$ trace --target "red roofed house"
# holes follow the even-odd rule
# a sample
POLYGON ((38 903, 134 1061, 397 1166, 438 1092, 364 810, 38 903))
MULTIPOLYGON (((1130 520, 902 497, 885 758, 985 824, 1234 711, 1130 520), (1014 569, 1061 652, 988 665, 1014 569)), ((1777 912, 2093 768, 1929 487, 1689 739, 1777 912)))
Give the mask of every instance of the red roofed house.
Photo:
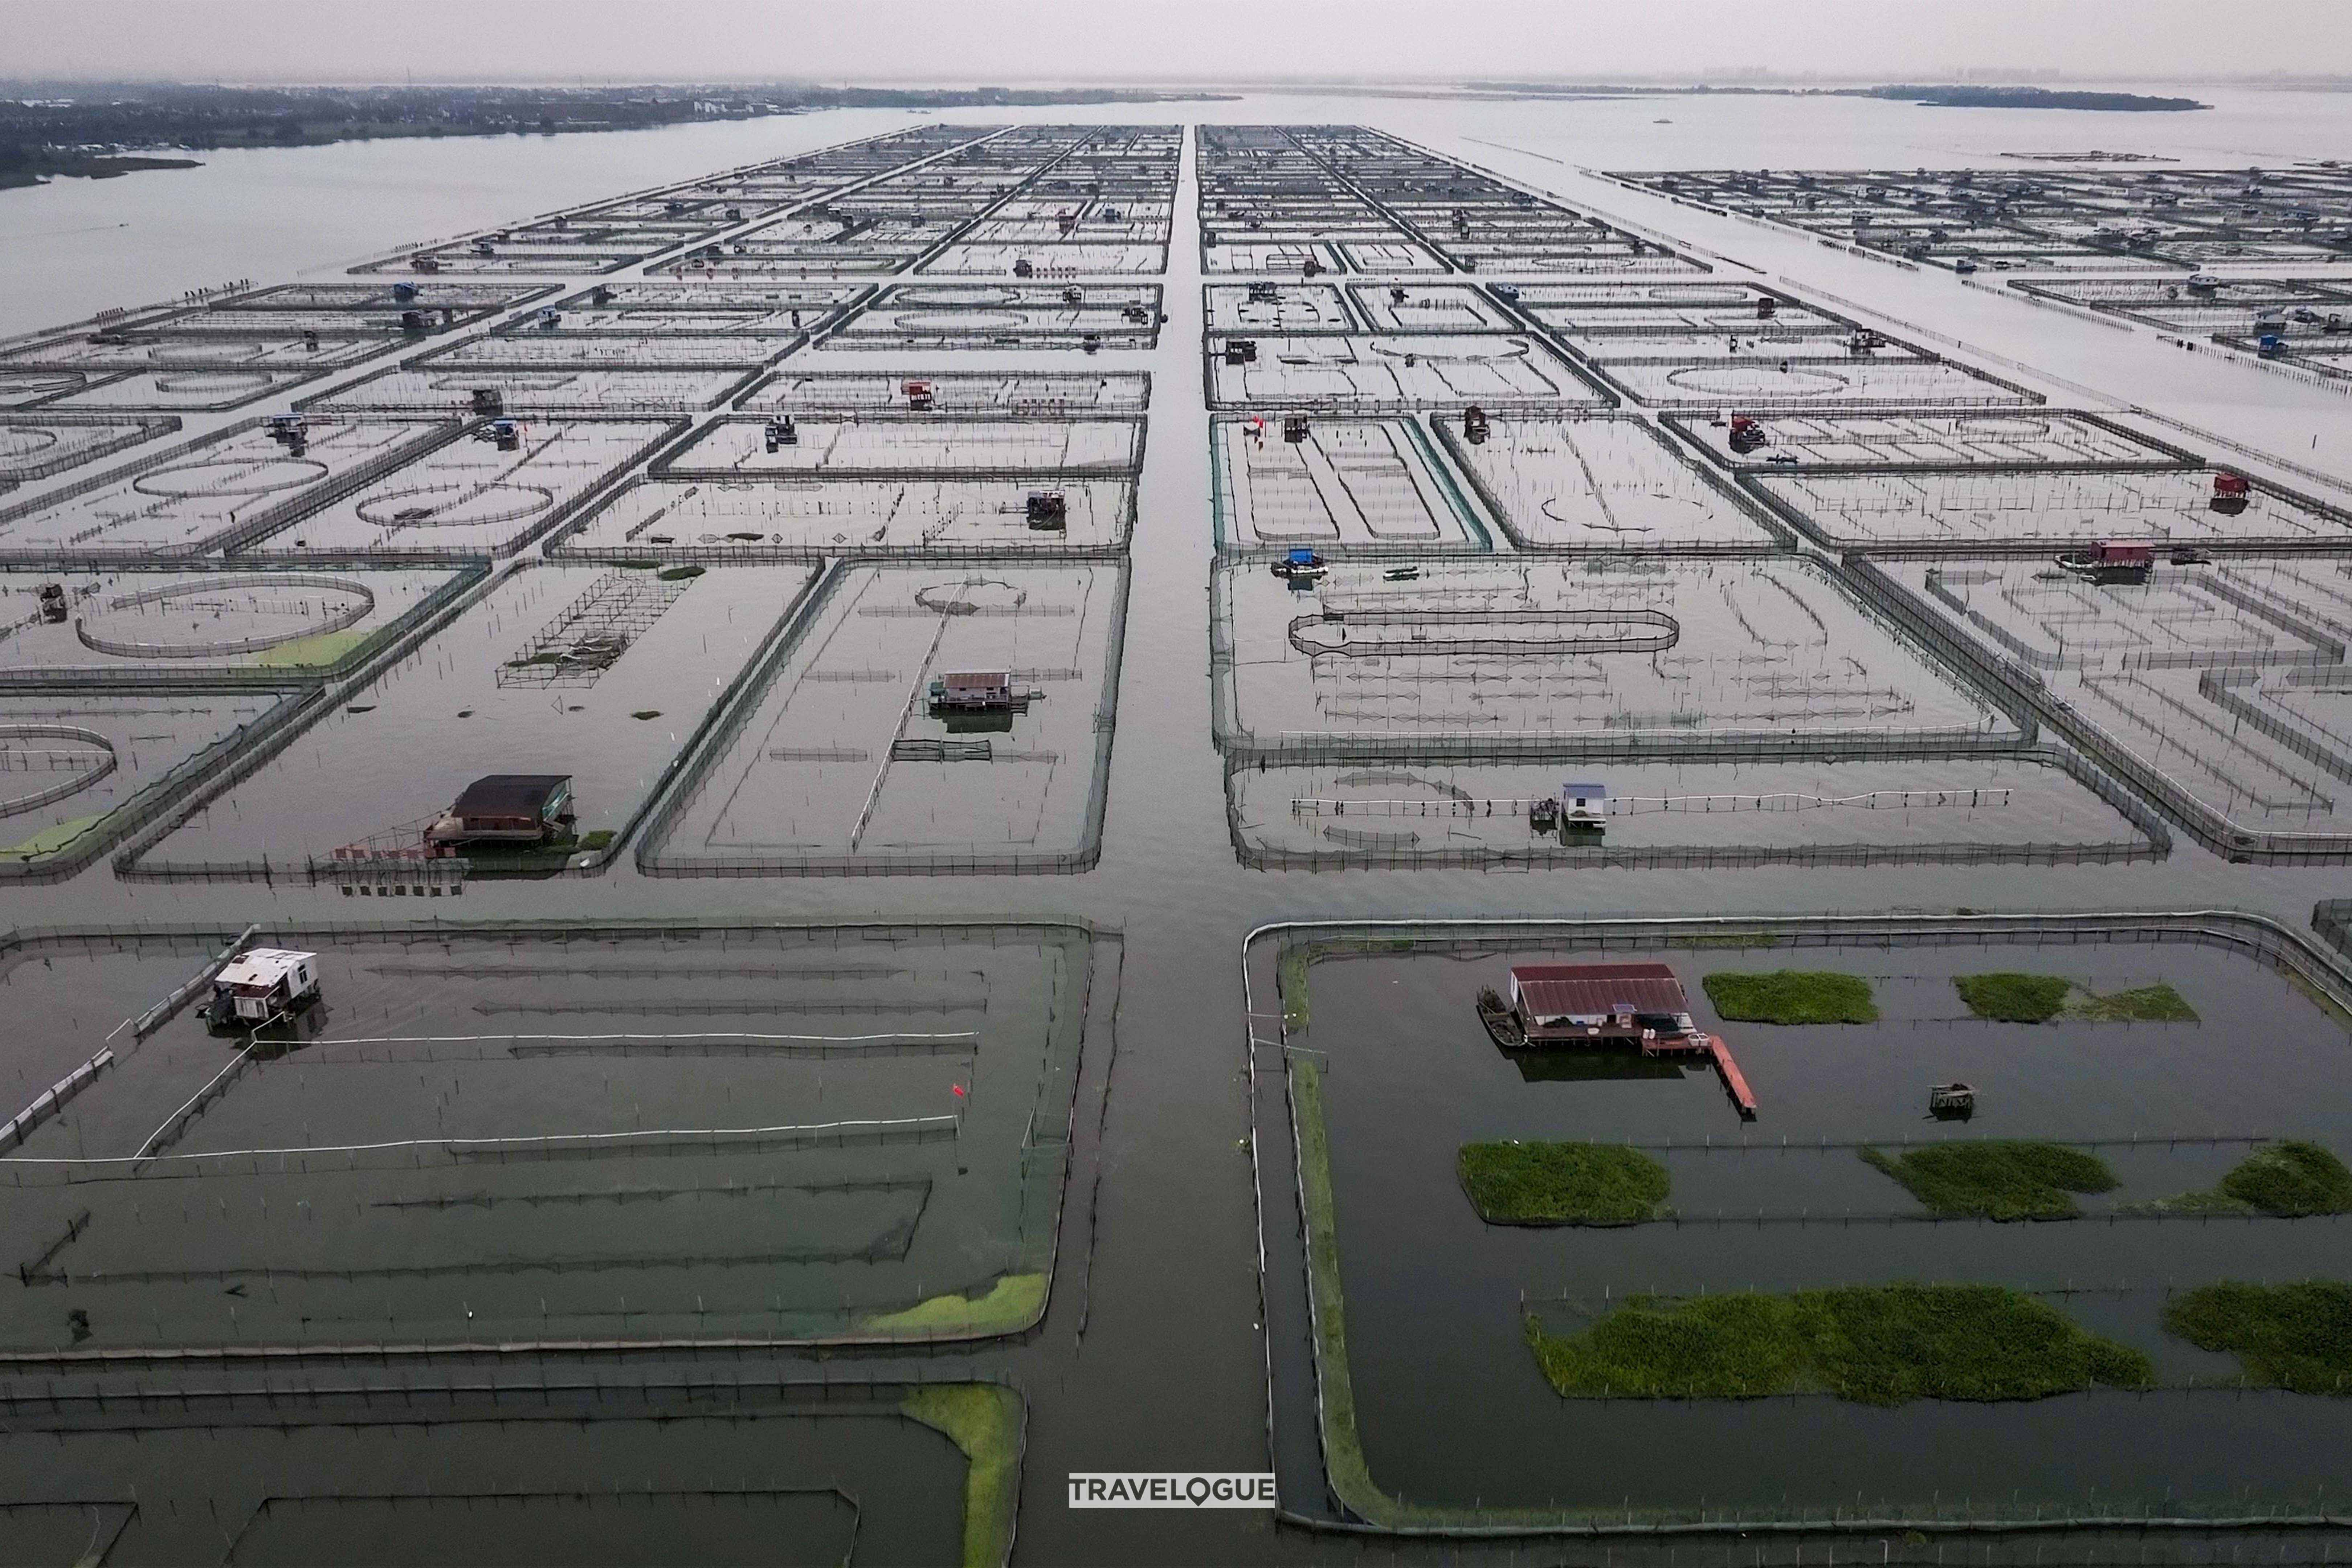
POLYGON ((1511 968, 1507 1002, 1530 1043, 1655 1044, 1698 1035, 1682 985, 1670 966, 1654 961, 1580 964, 1521 964, 1511 968))

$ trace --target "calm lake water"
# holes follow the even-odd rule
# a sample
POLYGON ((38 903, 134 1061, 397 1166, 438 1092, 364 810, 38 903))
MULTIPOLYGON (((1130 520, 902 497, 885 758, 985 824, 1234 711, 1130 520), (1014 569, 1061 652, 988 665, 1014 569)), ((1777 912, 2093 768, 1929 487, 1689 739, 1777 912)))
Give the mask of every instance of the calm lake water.
MULTIPOLYGON (((1071 1470, 1254 1470, 1266 1466, 1265 1350, 1260 1339, 1238 948, 1251 927, 1280 919, 1844 910, 2249 908, 2303 926, 2315 900, 2352 893, 2352 871, 2228 865, 2181 837, 2167 861, 2074 867, 1258 872, 1242 866, 1230 841, 1207 680, 1212 554, 1192 159, 1188 149, 1159 349, 1102 357, 1101 367, 1150 369, 1154 382, 1101 861, 1077 877, 654 879, 628 868, 584 880, 476 884, 452 914, 470 919, 689 915, 916 922, 1008 916, 1079 919, 1125 932, 1117 1047, 1091 1245, 1066 1237, 1051 1314, 1030 1340, 944 1363, 1019 1380, 1031 1399, 1019 1560, 1033 1563, 1354 1561, 1354 1546, 1274 1531, 1259 1515, 1067 1511, 1062 1477, 1071 1470)), ((1967 165, 2024 169, 2001 153, 2142 150, 2221 168, 2352 155, 2344 97, 2198 90, 2219 107, 2189 115, 2104 115, 1928 109, 1864 100, 1718 97, 1545 103, 1328 96, 944 116, 968 121, 1367 122, 1832 296, 2336 475, 2352 477, 2352 399, 2255 369, 2184 355, 2155 340, 1823 247, 1810 239, 1683 208, 1588 176, 1581 169, 1967 165)), ((915 116, 860 111, 624 134, 370 144, 209 155, 204 169, 0 193, 0 331, 20 331, 235 279, 332 278, 371 253, 580 201, 894 129, 915 116)), ((0 919, 25 924, 322 920, 354 912, 331 891, 278 883, 125 884, 101 866, 53 887, 0 887, 0 919)), ((1789 1465, 1835 1468, 1862 1433, 1834 1421, 1806 1436, 1789 1465)), ((1958 1419, 1922 1439, 1960 1451, 1984 1439, 1958 1419)), ((783 1376, 817 1376, 817 1363, 779 1359, 783 1376)), ((1102 1041, 1088 1040, 1088 1082, 1099 1083, 1102 1041)))

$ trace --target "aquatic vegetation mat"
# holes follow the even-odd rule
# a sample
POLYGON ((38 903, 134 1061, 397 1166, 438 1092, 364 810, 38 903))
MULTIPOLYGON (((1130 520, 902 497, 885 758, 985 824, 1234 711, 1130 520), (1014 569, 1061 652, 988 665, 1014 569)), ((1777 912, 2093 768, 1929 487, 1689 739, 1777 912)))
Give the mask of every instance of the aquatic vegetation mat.
POLYGON ((2328 1149, 2308 1141, 2288 1140, 2259 1149, 2224 1175, 2213 1189, 2187 1193, 2147 1205, 2149 1211, 2163 1213, 2252 1213, 2276 1217, 2298 1217, 2352 1213, 2352 1171, 2328 1149))
POLYGON ((995 1568, 1010 1557, 1018 1505, 1021 1455, 1025 1412, 1021 1395, 1012 1389, 988 1384, 924 1385, 908 1393, 901 1407, 917 1421, 948 1435, 967 1459, 961 1561, 964 1568, 995 1568))
POLYGON ((2274 1286, 2228 1281, 2184 1292, 2168 1301, 2163 1321, 2166 1330, 2205 1350, 2236 1355, 2249 1382, 2295 1393, 2342 1395, 2352 1392, 2352 1285, 2332 1280, 2316 1279, 2274 1286))
POLYGON ((1784 1025, 1865 1024, 1878 1021, 1879 1015, 1869 983, 1861 977, 1833 973, 1783 970, 1767 973, 1717 972, 1705 975, 1702 984, 1711 1003, 1726 1021, 1784 1025))
POLYGON ((1953 984, 1972 1015, 1990 1021, 2039 1024, 2063 1016, 2096 1022, 2199 1022, 2198 1015, 2172 986, 2163 982, 2106 994, 2095 993, 2061 977, 2017 973, 1954 976, 1953 984))
POLYGON ((1510 1225, 1624 1225, 1657 1218, 1670 1190, 1669 1172, 1658 1161, 1635 1149, 1585 1142, 1516 1142, 1465 1143, 1459 1152, 1456 1168, 1466 1194, 1486 1223, 1510 1225))
POLYGON ((2043 1023, 2057 1016, 2063 1009, 2072 984, 2063 978, 2009 972, 1955 976, 1952 984, 1969 1010, 1976 1017, 2000 1022, 2043 1023))
POLYGON ((1704 1298, 1633 1297, 1579 1333, 1553 1333, 1531 1314, 1527 1321, 1527 1339, 1549 1381, 1568 1397, 1746 1398, 1817 1390, 1855 1403, 1891 1406, 1925 1399, 1990 1402, 2042 1399, 2102 1385, 2135 1389, 2153 1384, 2154 1369, 2142 1352, 2090 1333, 2052 1307, 2025 1293, 1998 1286, 1902 1284, 1796 1292, 1789 1295, 1739 1294, 1704 1298))
POLYGON ((1949 1217, 1979 1217, 1996 1221, 2074 1218, 2080 1211, 2070 1194, 2112 1191, 2119 1183, 2105 1163, 2093 1154, 2051 1143, 2009 1141, 1949 1142, 1911 1150, 1894 1156, 1868 1147, 1858 1152, 1863 1160, 1901 1184, 1934 1213, 1949 1217))
POLYGON ((2096 1021, 2199 1023, 2199 1016, 2168 983, 2160 983, 2105 994, 2086 994, 2073 1009, 2078 1016, 2096 1021))

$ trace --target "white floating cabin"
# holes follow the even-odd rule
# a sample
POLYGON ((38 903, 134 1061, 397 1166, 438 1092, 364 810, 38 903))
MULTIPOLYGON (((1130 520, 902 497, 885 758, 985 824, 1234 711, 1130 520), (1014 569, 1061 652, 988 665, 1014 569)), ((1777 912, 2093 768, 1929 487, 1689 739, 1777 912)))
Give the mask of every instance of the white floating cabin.
POLYGON ((220 970, 214 979, 211 1003, 206 1011, 207 1022, 260 1024, 295 1013, 318 996, 320 988, 315 952, 257 947, 243 952, 220 970))

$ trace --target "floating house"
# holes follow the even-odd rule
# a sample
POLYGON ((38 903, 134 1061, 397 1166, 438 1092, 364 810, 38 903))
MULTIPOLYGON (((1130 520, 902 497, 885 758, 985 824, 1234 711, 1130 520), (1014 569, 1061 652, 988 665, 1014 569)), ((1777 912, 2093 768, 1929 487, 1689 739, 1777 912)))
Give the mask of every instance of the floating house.
POLYGON ((1682 986, 1671 967, 1660 962, 1581 964, 1524 964, 1511 968, 1506 1005, 1528 1044, 1640 1044, 1692 1037, 1699 1034, 1682 986))
POLYGON ((1607 789, 1602 784, 1569 782, 1561 786, 1559 804, 1561 820, 1566 826, 1599 831, 1605 826, 1607 789))
POLYGON ((1310 548, 1299 547, 1290 549, 1283 557, 1270 563, 1270 572, 1296 584, 1306 584, 1319 581, 1328 574, 1328 565, 1320 555, 1310 548))
POLYGON ((2094 584, 2143 584, 2148 580, 2153 562, 2153 546, 2144 542, 2102 542, 2086 550, 2068 552, 2056 557, 2055 563, 2061 570, 2094 584))
POLYGON ((1012 688, 1010 672, 1003 670, 948 672, 931 682, 929 689, 929 706, 936 711, 1006 711, 1026 705, 1026 694, 1016 695, 1012 688))
POLYGON ((1024 506, 1026 526, 1032 531, 1067 531, 1067 500, 1066 492, 1056 489, 1027 492, 1024 506))
POLYGON ((256 947, 237 956, 219 971, 213 982, 212 997, 203 1015, 208 1026, 218 1028, 257 1026, 295 1014, 319 997, 320 987, 315 952, 256 947))
POLYGON ((571 775, 523 775, 494 774, 474 780, 425 834, 428 846, 451 846, 470 843, 542 845, 571 837, 574 819, 571 775))
POLYGON ((1524 963, 1510 968, 1507 995, 1486 987, 1477 997, 1477 1012, 1491 1038, 1506 1049, 1563 1047, 1631 1048, 1651 1057, 1696 1057, 1712 1065, 1743 1119, 1755 1116, 1758 1103, 1724 1039, 1701 1029, 1691 1013, 1682 984, 1669 964, 1654 962, 1617 962, 1577 964, 1524 963))

